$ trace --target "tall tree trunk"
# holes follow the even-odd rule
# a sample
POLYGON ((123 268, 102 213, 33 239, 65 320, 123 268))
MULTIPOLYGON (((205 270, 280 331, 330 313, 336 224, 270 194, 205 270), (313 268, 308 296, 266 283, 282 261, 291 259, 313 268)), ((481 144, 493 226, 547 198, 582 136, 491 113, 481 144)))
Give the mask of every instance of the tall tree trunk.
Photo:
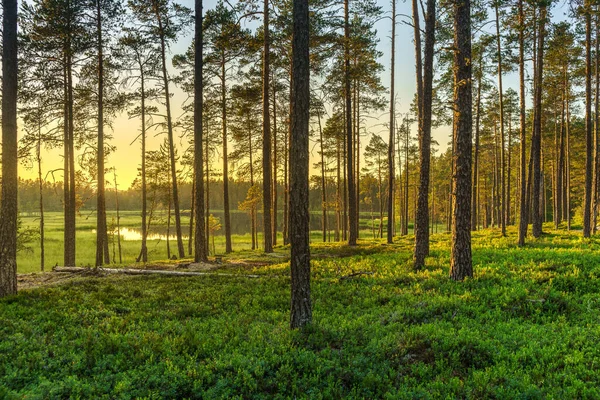
POLYGON ((203 31, 202 27, 203 15, 203 5, 202 0, 195 0, 195 43, 194 78, 194 151, 194 194, 195 202, 191 212, 196 217, 194 233, 194 262, 204 262, 208 259, 205 218, 204 211, 204 174, 203 151, 203 39, 203 31))
POLYGON ((17 0, 3 0, 2 77, 2 177, 0 216, 0 297, 17 294, 17 230, 18 208, 17 194, 18 190, 17 125, 17 81, 18 76, 17 53, 18 46, 17 39, 17 0))
MULTIPOLYGON (((285 130, 285 135, 284 142, 285 140, 284 153, 284 193, 283 216, 283 239, 284 245, 289 244, 289 167, 290 169, 289 160, 289 147, 291 136, 292 94, 290 88, 290 100, 289 104, 290 108, 289 113, 289 124, 288 129, 285 130)), ((290 83, 291 81, 291 75, 290 77, 290 83)))
POLYGON ((512 116, 508 120, 508 132, 506 137, 507 143, 507 152, 506 175, 506 204, 505 208, 506 214, 505 218, 506 222, 506 225, 512 225, 511 218, 511 173, 512 151, 511 149, 512 145, 512 116))
POLYGON ((98 114, 97 161, 97 211, 96 266, 102 266, 104 262, 109 263, 108 250, 106 209, 105 186, 105 162, 104 139, 104 118, 103 113, 104 91, 104 65, 103 46, 102 25, 101 0, 96 0, 96 25, 98 60, 98 97, 97 110, 98 114))
POLYGON ((270 114, 270 89, 269 85, 270 81, 270 46, 269 23, 269 0, 264 0, 263 23, 263 34, 264 38, 263 49, 263 135, 262 148, 263 186, 263 234, 264 249, 265 253, 273 253, 271 203, 271 187, 272 183, 271 162, 271 141, 270 114))
POLYGON ((567 89, 566 96, 566 104, 565 102, 566 110, 566 124, 565 128, 566 142, 566 151, 565 180, 566 184, 565 191, 566 204, 565 208, 567 224, 567 230, 571 230, 571 173, 571 156, 570 152, 571 148, 570 143, 571 139, 570 118, 570 90, 568 74, 567 73, 566 78, 566 85, 567 89))
POLYGON ((498 63, 498 79, 499 97, 500 135, 501 157, 501 178, 500 182, 501 186, 501 195, 500 199, 501 203, 500 211, 501 215, 500 222, 502 236, 506 236, 507 210, 506 176, 505 142, 504 111, 503 93, 502 60, 499 13, 498 4, 496 1, 495 6, 497 51, 498 63))
POLYGON ((471 53, 471 33, 470 0, 455 0, 454 5, 455 12, 454 21, 454 115, 455 124, 454 129, 456 141, 455 166, 455 173, 453 181, 454 213, 452 232, 451 267, 450 277, 454 280, 462 280, 466 277, 473 277, 471 246, 470 216, 471 208, 471 180, 472 142, 472 128, 471 53))
POLYGON ((185 258, 185 251, 182 236, 182 232, 180 212, 177 173, 177 168, 175 156, 175 146, 170 103, 171 97, 169 86, 169 81, 166 62, 166 52, 165 33, 162 20, 158 8, 155 11, 159 29, 161 56, 162 77, 163 81, 165 101, 167 125, 167 131, 169 147, 170 164, 172 185, 172 199, 175 217, 175 224, 177 241, 177 245, 179 258, 185 258))
POLYGON ((322 214, 322 228, 323 242, 327 242, 327 206, 326 185, 325 170, 324 143, 323 132, 321 122, 321 117, 320 110, 318 110, 317 113, 318 120, 320 145, 321 171, 321 192, 322 214))
POLYGON ((481 91, 483 72, 483 48, 479 55, 479 69, 477 72, 477 92, 476 105, 475 128, 475 146, 474 153, 473 176, 472 211, 471 230, 476 231, 478 228, 478 198, 479 164, 480 132, 481 106, 481 91))
POLYGON ((584 212, 583 219, 583 236, 586 238, 590 237, 591 231, 592 186, 593 170, 593 136, 592 113, 592 91, 591 78, 592 74, 591 37, 591 31, 592 27, 591 22, 591 5, 590 0, 586 0, 584 5, 585 23, 586 28, 585 33, 585 115, 586 147, 585 182, 584 212))
POLYGON ((405 222, 403 235, 408 235, 409 213, 409 179, 410 175, 409 170, 409 122, 407 117, 406 124, 405 151, 405 180, 404 203, 405 201, 404 208, 405 216, 404 220, 405 222))
POLYGON ((309 219, 309 117, 310 80, 309 59, 309 13, 308 0, 295 0, 293 6, 293 77, 292 82, 291 149, 291 201, 290 229, 291 233, 291 312, 290 325, 292 329, 299 328, 311 323, 312 315, 310 291, 310 255, 309 238, 310 234, 309 219))
MULTIPOLYGON (((278 145, 277 141, 278 137, 277 124, 277 102, 276 98, 277 90, 275 79, 273 79, 273 145, 273 162, 272 169, 273 167, 272 200, 272 242, 273 246, 277 245, 278 208, 278 170, 277 172, 278 164, 278 145)), ((275 78, 275 74, 273 71, 273 78, 275 78)))
POLYGON ((595 234, 597 230, 597 222, 599 197, 600 183, 600 132, 598 124, 599 120, 598 113, 600 106, 600 68, 599 64, 600 44, 599 36, 600 30, 600 23, 599 25, 600 14, 598 8, 596 9, 595 26, 595 68, 594 75, 595 85, 594 108, 594 118, 593 122, 594 128, 594 179, 593 204, 592 233, 595 234))
POLYGON ((344 4, 345 12, 345 63, 344 78, 345 82, 346 126, 346 132, 347 152, 346 156, 347 162, 347 166, 348 206, 348 222, 349 228, 348 245, 353 246, 357 245, 358 232, 357 209, 357 196, 355 180, 354 161, 353 153, 354 145, 352 123, 352 107, 350 77, 350 35, 349 12, 349 0, 345 0, 344 4))
POLYGON ((222 155, 223 159, 223 188, 224 210, 225 242, 225 253, 232 253, 231 226, 229 193, 228 155, 227 119, 226 79, 225 55, 222 51, 221 68, 221 111, 223 143, 222 155))
MULTIPOLYGON (((211 119, 207 119, 205 124, 203 122, 203 129, 205 125, 206 126, 205 136, 204 137, 205 143, 204 147, 205 151, 204 159, 205 165, 205 208, 205 225, 206 241, 205 239, 206 247, 206 255, 209 255, 208 245, 209 241, 209 236, 211 232, 210 227, 210 200, 209 202, 210 194, 210 174, 209 151, 209 144, 208 137, 210 131, 208 126, 211 119)), ((214 238, 215 234, 213 231, 212 235, 213 243, 213 255, 215 254, 214 243, 214 238)))
POLYGON ((141 61, 139 64, 140 72, 141 98, 141 153, 141 168, 142 190, 142 224, 141 228, 142 230, 141 259, 145 264, 148 260, 147 237, 148 236, 147 215, 147 188, 146 165, 146 105, 145 103, 146 99, 144 65, 141 61))
POLYGON ((76 199, 75 168, 74 135, 74 97, 73 93, 74 89, 72 75, 72 62, 71 45, 69 42, 67 58, 67 84, 68 100, 67 104, 68 112, 68 140, 67 145, 68 159, 68 178, 69 182, 68 203, 69 207, 66 212, 66 218, 67 222, 65 228, 65 266, 75 266, 76 258, 76 212, 77 208, 76 199))
POLYGON ((518 245, 522 247, 525 243, 525 238, 527 233, 529 213, 529 204, 527 201, 527 182, 525 164, 526 166, 526 121, 525 76, 525 71, 524 67, 525 63, 525 25, 523 5, 523 0, 518 0, 519 26, 519 96, 520 134, 520 203, 519 232, 518 245))
POLYGON ((342 203, 341 184, 341 148, 340 143, 341 141, 338 136, 336 139, 336 144, 337 148, 336 153, 336 159, 337 163, 336 172, 336 228, 334 236, 335 241, 337 242, 341 240, 340 232, 342 229, 342 224, 341 207, 342 203))
POLYGON ((394 197, 395 179, 394 175, 395 171, 394 158, 394 144, 395 122, 395 47, 396 25, 396 0, 392 0, 392 28, 391 51, 391 66, 390 101, 390 120, 388 146, 388 192, 387 215, 387 244, 393 244, 394 226, 394 197))
POLYGON ((558 152, 556 174, 556 205, 555 228, 558 229, 564 214, 563 207, 563 192, 564 160, 565 155, 564 150, 565 128, 565 101, 564 90, 561 102, 561 107, 560 122, 558 146, 558 152))
POLYGON ((546 17, 546 7, 542 5, 540 11, 538 40, 536 62, 535 96, 534 113, 534 131, 532 141, 533 177, 533 184, 532 188, 534 195, 532 196, 533 220, 532 232, 534 237, 539 238, 542 233, 542 216, 540 212, 540 200, 542 171, 541 168, 541 130, 542 108, 543 73, 544 63, 544 48, 546 17))
POLYGON ((42 165, 41 150, 42 144, 41 123, 38 132, 38 142, 36 148, 36 159, 38 167, 39 200, 40 220, 40 263, 41 271, 43 272, 45 268, 45 224, 44 203, 43 188, 42 165))
POLYGON ((418 270, 425 266, 425 258, 429 252, 429 203, 428 199, 429 193, 431 145, 432 107, 433 83, 433 71, 436 15, 436 0, 427 0, 427 13, 425 17, 425 51, 424 56, 422 98, 420 98, 422 114, 419 133, 420 167, 419 189, 416 212, 415 229, 414 268, 418 270))

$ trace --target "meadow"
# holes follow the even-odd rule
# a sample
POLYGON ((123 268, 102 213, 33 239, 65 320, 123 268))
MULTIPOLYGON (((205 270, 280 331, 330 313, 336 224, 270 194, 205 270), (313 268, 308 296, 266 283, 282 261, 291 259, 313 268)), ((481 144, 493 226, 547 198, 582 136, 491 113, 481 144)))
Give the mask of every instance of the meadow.
MULTIPOLYGON (((426 269, 416 272, 411 269, 412 237, 399 238, 390 246, 381 242, 363 241, 353 250, 338 244, 314 244, 312 269, 313 325, 303 331, 289 331, 289 264, 284 258, 227 270, 232 276, 176 277, 83 276, 66 283, 21 291, 17 296, 0 299, 0 398, 15 399, 73 398, 162 399, 298 398, 479 399, 600 399, 600 280, 600 239, 581 239, 581 232, 552 231, 548 225, 544 237, 517 248, 514 228, 505 239, 495 230, 478 231, 473 236, 474 278, 459 283, 449 280, 449 234, 434 234, 426 269), (261 275, 256 280, 242 276, 249 273, 261 275)), ((290 249, 278 246, 277 252, 285 256, 290 249)))
MULTIPOLYGON (((119 260, 117 235, 109 234, 109 249, 112 263, 118 265, 134 265, 141 248, 141 239, 122 234, 126 231, 134 236, 139 236, 141 219, 139 211, 125 211, 120 213, 121 241, 121 260, 119 260)), ((95 265, 96 227, 96 218, 95 213, 83 211, 76 218, 76 262, 78 266, 91 266, 95 265)), ((45 269, 50 271, 53 266, 63 266, 63 232, 63 214, 58 212, 46 212, 45 217, 45 269)), ((169 260, 166 239, 167 227, 165 221, 167 215, 158 215, 152 223, 148 243, 149 262, 163 262, 169 260)), ((23 274, 41 271, 39 237, 28 244, 29 250, 20 252, 18 256, 18 272, 23 274)), ((373 224, 378 229, 379 219, 371 218, 370 213, 362 213, 361 218, 361 227, 360 236, 369 240, 373 239, 373 224)), ((251 250, 251 237, 249 233, 232 234, 233 251, 246 252, 251 250)), ((225 251, 225 243, 224 228, 220 228, 214 236, 214 252, 212 236, 209 245, 211 255, 222 255, 225 251)), ((34 214, 21 214, 23 228, 30 228, 39 233, 39 217, 34 214)), ((184 214, 182 218, 182 231, 186 253, 189 257, 188 248, 189 217, 184 214)), ((170 225, 170 240, 171 256, 177 255, 177 244, 175 236, 175 227, 170 225)), ((108 227, 116 232, 116 212, 109 211, 107 217, 108 227)), ((316 243, 322 241, 322 232, 314 229, 311 233, 311 242, 316 243)), ((239 219, 247 223, 245 213, 233 211, 232 220, 239 219)), ((262 247, 262 222, 259 221, 258 244, 262 247)), ((281 231, 278 235, 279 244, 283 242, 281 231)), ((320 218, 320 213, 313 213, 315 218, 320 218)), ((412 224, 408 231, 412 234, 412 224)), ((333 230, 330 235, 333 241, 333 230)))

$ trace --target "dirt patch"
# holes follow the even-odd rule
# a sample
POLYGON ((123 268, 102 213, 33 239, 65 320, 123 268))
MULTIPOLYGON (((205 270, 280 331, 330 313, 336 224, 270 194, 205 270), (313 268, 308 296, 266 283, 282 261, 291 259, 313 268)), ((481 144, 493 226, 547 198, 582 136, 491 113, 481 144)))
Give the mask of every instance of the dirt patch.
POLYGON ((56 285, 65 283, 81 277, 81 274, 50 272, 44 272, 42 273, 18 274, 17 277, 18 290, 34 289, 40 287, 56 285))

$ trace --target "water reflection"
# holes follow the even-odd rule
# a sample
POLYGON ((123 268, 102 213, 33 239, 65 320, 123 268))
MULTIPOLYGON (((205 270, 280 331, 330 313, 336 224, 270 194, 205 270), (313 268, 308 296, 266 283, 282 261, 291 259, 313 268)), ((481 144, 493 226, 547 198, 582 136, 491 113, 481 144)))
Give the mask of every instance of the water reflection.
MULTIPOLYGON (((142 241, 142 235, 140 229, 133 228, 121 227, 119 233, 116 229, 111 233, 115 235, 120 234, 121 238, 126 241, 142 241)), ((147 235, 147 240, 167 240, 166 229, 164 234, 161 233, 151 232, 147 235)), ((178 237, 174 234, 171 234, 168 236, 170 240, 176 241, 178 237)), ((188 237, 187 236, 183 236, 182 239, 187 241, 188 237)), ((95 234, 96 230, 91 231, 95 234)))

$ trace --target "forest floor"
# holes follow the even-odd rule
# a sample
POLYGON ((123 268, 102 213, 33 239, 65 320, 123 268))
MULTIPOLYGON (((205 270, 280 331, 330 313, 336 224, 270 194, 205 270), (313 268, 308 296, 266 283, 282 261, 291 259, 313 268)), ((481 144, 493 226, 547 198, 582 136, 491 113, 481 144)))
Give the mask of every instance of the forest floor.
MULTIPOLYGON (((583 239, 580 232, 553 231, 546 225, 546 235, 522 248, 516 246, 516 231, 512 228, 505 239, 495 229, 473 233, 474 278, 458 283, 448 279, 450 234, 434 234, 426 268, 415 273, 411 268, 411 237, 397 239, 394 245, 368 241, 353 249, 339 244, 317 244, 313 247, 312 282, 314 325, 302 331, 289 331, 289 274, 288 249, 280 247, 273 256, 250 251, 232 255, 214 270, 228 275, 189 277, 99 275, 91 270, 80 274, 50 273, 20 276, 20 294, 0 300, 0 398, 464 398, 600 398, 600 238, 583 239), (260 275, 257 279, 244 278, 246 274, 260 275)), ((182 270, 180 261, 175 265, 161 264, 153 268, 182 270)))

